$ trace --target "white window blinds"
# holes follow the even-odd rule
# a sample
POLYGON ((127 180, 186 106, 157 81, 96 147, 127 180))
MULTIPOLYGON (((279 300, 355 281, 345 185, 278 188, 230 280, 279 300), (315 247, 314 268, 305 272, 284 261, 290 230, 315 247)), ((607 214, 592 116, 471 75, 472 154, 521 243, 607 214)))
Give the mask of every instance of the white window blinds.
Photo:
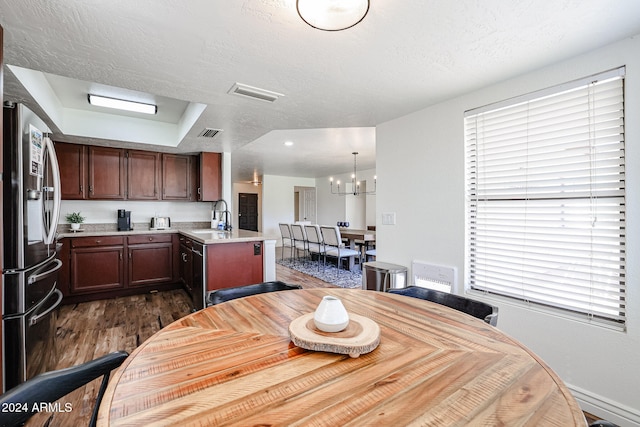
POLYGON ((624 67, 604 74, 540 93, 465 113, 466 164, 467 254, 466 279, 470 288, 586 314, 592 319, 604 319, 625 324, 625 163, 624 140, 624 67))

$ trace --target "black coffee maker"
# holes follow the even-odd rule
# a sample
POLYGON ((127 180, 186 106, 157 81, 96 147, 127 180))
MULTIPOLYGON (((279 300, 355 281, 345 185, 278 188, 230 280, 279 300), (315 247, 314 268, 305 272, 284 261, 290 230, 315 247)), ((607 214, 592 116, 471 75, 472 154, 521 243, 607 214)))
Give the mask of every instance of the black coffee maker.
POLYGON ((131 211, 127 211, 123 209, 120 209, 116 212, 118 212, 118 218, 117 223, 118 231, 128 231, 132 229, 131 226, 131 211))

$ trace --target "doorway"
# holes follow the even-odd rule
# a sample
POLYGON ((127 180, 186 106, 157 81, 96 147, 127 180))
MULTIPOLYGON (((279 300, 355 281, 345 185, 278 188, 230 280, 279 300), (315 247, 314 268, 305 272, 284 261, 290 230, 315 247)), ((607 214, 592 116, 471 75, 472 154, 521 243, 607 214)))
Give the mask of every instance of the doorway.
POLYGON ((314 224, 316 223, 316 191, 315 187, 300 187, 296 186, 294 189, 294 220, 297 222, 304 222, 314 224))
POLYGON ((239 229, 254 231, 258 231, 258 194, 252 193, 239 193, 238 213, 239 215, 239 229))

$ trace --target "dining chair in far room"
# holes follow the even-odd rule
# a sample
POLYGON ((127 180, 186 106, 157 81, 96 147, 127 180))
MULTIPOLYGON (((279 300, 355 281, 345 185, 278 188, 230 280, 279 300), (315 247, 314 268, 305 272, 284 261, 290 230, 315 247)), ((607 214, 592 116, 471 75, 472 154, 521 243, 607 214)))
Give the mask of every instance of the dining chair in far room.
POLYGON ((376 249, 365 250, 365 257, 366 261, 369 261, 371 257, 376 259, 377 253, 376 249))
POLYGON ((99 406, 106 389, 111 371, 119 367, 128 356, 127 352, 117 351, 85 363, 68 368, 42 373, 13 388, 0 396, 0 407, 5 408, 25 408, 25 411, 15 410, 0 413, 0 426, 14 426, 23 425, 30 417, 34 415, 41 404, 53 403, 75 390, 102 376, 103 379, 96 398, 89 426, 95 426, 97 418, 99 406))
POLYGON ((322 226, 320 227, 325 246, 325 255, 328 256, 336 257, 338 261, 337 267, 337 277, 340 273, 341 258, 360 257, 360 251, 348 248, 343 245, 339 228, 336 226, 322 226))
POLYGON ((326 259, 325 252, 324 243, 320 229, 320 226, 316 224, 306 225, 305 224, 304 228, 307 239, 308 245, 308 250, 311 258, 313 254, 316 254, 318 258, 318 272, 320 267, 320 257, 322 256, 325 263, 326 263, 326 259))
POLYGON ((411 286, 404 288, 396 288, 388 289, 387 292, 421 299, 437 303, 457 310, 473 316, 480 319, 493 326, 497 326, 498 308, 486 303, 457 295, 432 289, 416 286, 411 286))
POLYGON ((263 283, 219 289, 209 293, 207 306, 215 305, 235 299, 253 295, 272 292, 294 290, 303 288, 299 285, 287 284, 280 281, 263 282, 263 283))
POLYGON ((281 231, 282 247, 282 260, 284 260, 285 247, 289 247, 291 250, 291 256, 293 256, 293 251, 294 247, 291 229, 289 224, 285 223, 279 223, 280 233, 281 231))
POLYGON ((296 259, 300 249, 303 251, 303 259, 305 259, 307 255, 308 251, 308 243, 304 229, 303 225, 295 223, 297 224, 291 224, 290 226, 293 238, 293 244, 295 248, 296 259))

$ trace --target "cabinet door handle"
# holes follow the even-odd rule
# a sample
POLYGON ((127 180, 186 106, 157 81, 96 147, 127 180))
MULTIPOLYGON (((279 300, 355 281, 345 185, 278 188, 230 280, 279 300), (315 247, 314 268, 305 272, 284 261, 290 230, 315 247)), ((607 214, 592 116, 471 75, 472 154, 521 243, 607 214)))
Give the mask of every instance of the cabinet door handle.
POLYGON ((101 242, 101 240, 96 240, 95 242, 96 244, 100 244, 101 242))
POLYGON ((182 258, 183 262, 185 262, 186 264, 187 260, 187 254, 183 252, 182 254, 182 258))

